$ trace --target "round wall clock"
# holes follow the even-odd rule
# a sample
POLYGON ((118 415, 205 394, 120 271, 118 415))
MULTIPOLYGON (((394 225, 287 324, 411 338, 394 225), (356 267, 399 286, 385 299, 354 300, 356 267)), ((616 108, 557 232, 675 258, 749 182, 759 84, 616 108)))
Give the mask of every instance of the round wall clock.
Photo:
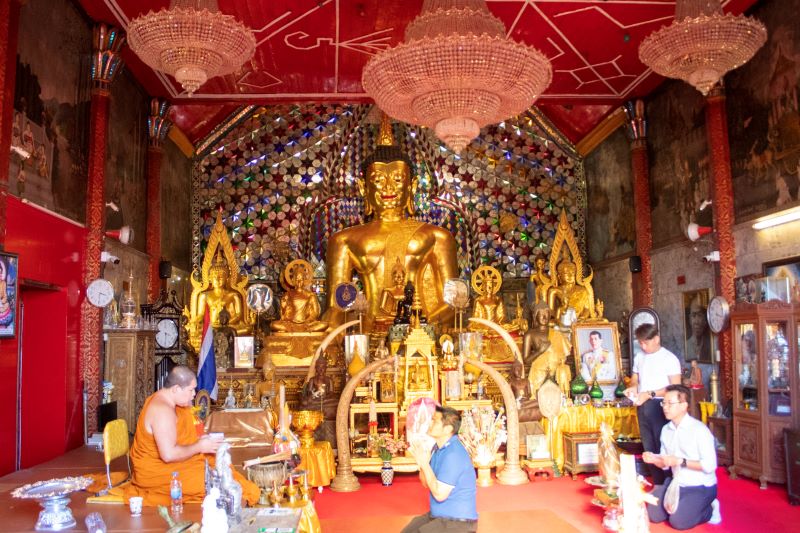
POLYGON ((107 306, 114 299, 114 288, 110 281, 102 278, 99 278, 92 281, 86 288, 86 294, 87 298, 92 305, 102 308, 107 306))
POLYGON ((178 326, 175 319, 169 318, 163 318, 158 321, 155 339, 158 348, 164 349, 168 349, 175 346, 179 337, 179 333, 178 326))
POLYGON ((713 333, 718 334, 727 328, 729 324, 730 312, 730 307, 726 299, 721 296, 716 296, 710 300, 707 309, 707 320, 710 328, 713 333))

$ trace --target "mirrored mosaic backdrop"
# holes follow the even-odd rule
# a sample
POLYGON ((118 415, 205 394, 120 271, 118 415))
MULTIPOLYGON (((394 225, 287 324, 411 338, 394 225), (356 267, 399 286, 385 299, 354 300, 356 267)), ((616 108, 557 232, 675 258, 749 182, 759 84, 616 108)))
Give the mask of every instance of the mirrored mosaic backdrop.
MULTIPOLYGON (((300 256, 314 263, 316 277, 324 277, 324 259, 328 237, 339 230, 366 221, 356 181, 361 179, 361 163, 374 149, 380 115, 369 105, 287 105, 246 109, 228 122, 225 135, 198 158, 195 166, 193 214, 194 220, 193 263, 198 266, 217 213, 221 211, 240 265, 250 278, 276 281, 285 263, 300 256)), ((485 129, 460 156, 446 149, 427 129, 396 123, 393 127, 397 143, 405 147, 414 167, 411 173, 418 178, 414 217, 448 228, 458 239, 461 274, 467 277, 476 266, 486 264, 498 267, 505 277, 528 277, 536 255, 549 254, 560 212, 565 209, 584 251, 586 196, 582 162, 568 142, 562 140, 542 115, 534 111, 485 129)))

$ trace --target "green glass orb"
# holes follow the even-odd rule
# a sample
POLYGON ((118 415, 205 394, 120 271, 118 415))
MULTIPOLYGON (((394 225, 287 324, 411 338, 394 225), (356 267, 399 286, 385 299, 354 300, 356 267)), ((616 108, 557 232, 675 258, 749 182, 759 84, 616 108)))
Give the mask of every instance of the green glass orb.
POLYGON ((614 392, 615 397, 618 398, 624 398, 625 396, 625 392, 626 388, 624 380, 620 380, 620 381, 614 392))
POLYGON ((593 399, 602 399, 604 394, 603 391, 598 384, 596 380, 593 383, 591 388, 589 392, 589 396, 593 399))
POLYGON ((570 387, 571 393, 574 396, 587 393, 589 388, 587 384, 579 373, 578 373, 571 383, 570 387))

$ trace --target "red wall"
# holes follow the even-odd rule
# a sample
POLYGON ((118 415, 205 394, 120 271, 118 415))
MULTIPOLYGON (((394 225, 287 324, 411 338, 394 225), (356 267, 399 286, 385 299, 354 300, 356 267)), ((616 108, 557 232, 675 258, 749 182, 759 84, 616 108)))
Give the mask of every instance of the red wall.
MULTIPOLYGON (((23 358, 23 467, 31 466, 59 455, 83 444, 82 383, 80 372, 78 341, 79 337, 80 303, 83 297, 81 269, 86 232, 84 228, 8 196, 5 251, 19 254, 20 299, 25 302, 25 342, 23 358), (51 285, 54 291, 26 287, 24 279, 51 285)), ((0 476, 15 470, 16 434, 17 338, 0 340, 0 476)))

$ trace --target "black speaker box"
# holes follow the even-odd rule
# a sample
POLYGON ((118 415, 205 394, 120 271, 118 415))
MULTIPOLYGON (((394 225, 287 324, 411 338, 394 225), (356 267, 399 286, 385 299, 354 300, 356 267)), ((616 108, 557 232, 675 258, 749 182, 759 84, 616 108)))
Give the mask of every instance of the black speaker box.
POLYGON ((160 279, 169 279, 172 274, 172 269, 170 261, 162 260, 159 264, 159 275, 160 279))
POLYGON ((640 273, 642 269, 641 257, 637 255, 629 257, 629 269, 631 273, 640 273))

